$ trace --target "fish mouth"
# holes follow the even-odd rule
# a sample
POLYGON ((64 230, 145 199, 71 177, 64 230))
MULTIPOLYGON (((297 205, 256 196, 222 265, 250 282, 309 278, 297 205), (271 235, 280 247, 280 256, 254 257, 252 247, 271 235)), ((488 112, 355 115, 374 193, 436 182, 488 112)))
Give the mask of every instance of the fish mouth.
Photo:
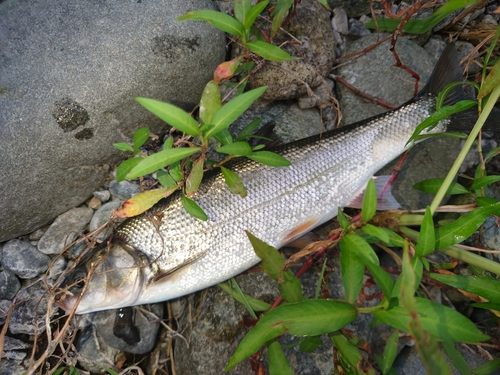
POLYGON ((65 290, 61 289, 56 292, 54 299, 55 297, 55 304, 64 311, 67 315, 71 314, 74 309, 76 313, 77 305, 75 309, 75 307, 76 299, 73 293, 72 294, 69 290, 65 290))

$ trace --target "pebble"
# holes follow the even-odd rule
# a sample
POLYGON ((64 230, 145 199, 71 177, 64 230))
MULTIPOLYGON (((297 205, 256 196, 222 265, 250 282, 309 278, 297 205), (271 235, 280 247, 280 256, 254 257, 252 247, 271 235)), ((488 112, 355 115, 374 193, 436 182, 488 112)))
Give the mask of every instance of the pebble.
POLYGON ((41 239, 41 238, 48 228, 48 226, 41 228, 29 234, 29 240, 32 241, 37 241, 41 239))
MULTIPOLYGON (((97 210, 95 212, 90 222, 89 227, 89 231, 93 231, 100 227, 110 220, 111 213, 115 210, 120 208, 124 201, 112 201, 104 204, 97 210)), ((102 232, 96 235, 96 238, 103 239, 107 237, 111 232, 110 228, 105 228, 102 232)))
MULTIPOLYGON (((456 41, 455 44, 457 49, 457 53, 459 60, 463 59, 467 56, 471 54, 475 47, 470 43, 462 41, 456 41)), ((468 65, 468 74, 475 74, 481 71, 481 67, 478 65, 474 63, 468 65)))
MULTIPOLYGON (((7 315, 9 310, 13 304, 13 302, 9 300, 0 300, 0 325, 3 325, 5 321, 5 319, 7 315)), ((1 375, 1 371, 0 373, 1 375)))
POLYGON ((365 27, 363 22, 357 19, 351 18, 353 19, 349 19, 349 31, 348 36, 353 37, 358 37, 365 36, 371 34, 371 31, 369 30, 365 27))
POLYGON ((15 239, 7 242, 4 247, 3 251, 2 262, 4 269, 9 271, 23 279, 31 279, 41 274, 47 270, 51 262, 51 258, 37 250, 37 248, 28 242, 15 239))
POLYGON ((124 181, 118 182, 114 180, 109 183, 109 190, 112 196, 117 199, 124 201, 138 194, 139 192, 139 186, 137 183, 129 181, 124 181))
POLYGON ((102 204, 102 203, 100 199, 94 196, 88 201, 87 206, 92 209, 95 210, 99 208, 102 204))
POLYGON ((94 197, 96 197, 103 203, 107 202, 110 198, 111 196, 111 192, 110 194, 109 190, 104 190, 100 191, 94 191, 93 193, 94 197))
POLYGON ((6 270, 0 272, 0 300, 12 300, 21 287, 21 284, 17 277, 11 272, 6 270))
POLYGON ((30 350, 31 345, 22 341, 18 339, 7 336, 5 336, 4 346, 4 350, 2 354, 2 358, 9 359, 17 360, 18 361, 22 361, 27 355, 27 350, 30 350))
POLYGON ((90 221, 94 212, 91 208, 85 207, 79 207, 70 210, 57 217, 53 223, 45 233, 38 243, 38 249, 45 254, 60 254, 68 244, 70 244, 82 231, 90 221))
MULTIPOLYGON (((9 322, 9 331, 13 334, 26 334, 31 335, 40 334, 45 331, 46 315, 49 312, 47 298, 49 294, 43 282, 41 280, 21 289, 16 298, 17 301, 21 301, 13 310, 9 322)), ((50 309, 51 315, 52 317, 57 309, 50 309)))
POLYGON ((349 27, 348 18, 346 12, 341 8, 335 8, 333 11, 334 16, 331 21, 332 26, 334 30, 338 31, 340 34, 345 36, 348 35, 349 31, 349 27))

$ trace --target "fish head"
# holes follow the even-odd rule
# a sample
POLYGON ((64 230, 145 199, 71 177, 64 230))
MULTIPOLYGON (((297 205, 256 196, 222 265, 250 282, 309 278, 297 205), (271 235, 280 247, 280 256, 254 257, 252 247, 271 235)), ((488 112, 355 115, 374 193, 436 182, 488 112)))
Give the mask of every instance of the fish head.
POLYGON ((94 249, 84 256, 65 276, 56 291, 56 304, 69 314, 74 308, 76 314, 80 314, 103 310, 119 308, 134 305, 142 290, 145 277, 144 273, 147 268, 139 253, 130 246, 123 243, 117 242, 94 249))

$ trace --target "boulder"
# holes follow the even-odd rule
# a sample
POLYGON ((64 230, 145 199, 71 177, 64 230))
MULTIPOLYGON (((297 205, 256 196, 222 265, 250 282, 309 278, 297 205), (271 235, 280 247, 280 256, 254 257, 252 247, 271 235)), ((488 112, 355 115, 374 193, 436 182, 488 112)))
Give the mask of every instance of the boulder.
POLYGON ((195 9, 214 9, 211 1, 164 0, 127 2, 117 1, 98 2, 53 0, 48 2, 39 0, 21 1, 8 0, 0 2, 0 150, 2 161, 0 168, 0 242, 32 231, 48 223, 63 212, 84 202, 104 181, 111 163, 115 163, 127 156, 111 147, 113 143, 129 141, 137 128, 148 125, 154 133, 161 133, 166 125, 135 102, 136 95, 170 102, 190 110, 198 102, 204 86, 211 79, 214 69, 225 57, 225 34, 203 22, 176 21, 177 17, 195 9))

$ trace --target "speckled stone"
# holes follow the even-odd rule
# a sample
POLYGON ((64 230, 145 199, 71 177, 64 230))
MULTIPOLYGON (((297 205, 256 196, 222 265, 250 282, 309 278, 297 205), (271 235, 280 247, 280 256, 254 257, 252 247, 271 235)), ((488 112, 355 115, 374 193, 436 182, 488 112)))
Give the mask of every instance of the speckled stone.
POLYGON ((51 258, 37 250, 38 249, 29 242, 18 240, 11 240, 5 244, 3 251, 2 262, 4 268, 23 279, 31 279, 41 274, 47 270, 51 262, 51 258))

